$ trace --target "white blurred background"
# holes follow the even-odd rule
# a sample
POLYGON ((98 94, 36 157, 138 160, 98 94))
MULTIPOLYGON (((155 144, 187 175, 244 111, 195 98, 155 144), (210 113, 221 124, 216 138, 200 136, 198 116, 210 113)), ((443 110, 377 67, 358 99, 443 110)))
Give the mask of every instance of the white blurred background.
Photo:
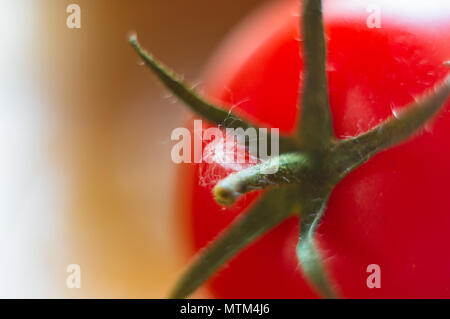
POLYGON ((39 85, 45 80, 40 77, 35 67, 38 59, 33 51, 39 40, 36 35, 37 1, 0 1, 0 83, 0 143, 1 147, 0 172, 0 297, 16 297, 49 296, 58 290, 53 280, 52 261, 57 258, 56 251, 58 245, 61 241, 62 217, 60 213, 65 185, 56 169, 49 163, 45 149, 50 133, 49 126, 51 121, 45 108, 48 98, 39 85))

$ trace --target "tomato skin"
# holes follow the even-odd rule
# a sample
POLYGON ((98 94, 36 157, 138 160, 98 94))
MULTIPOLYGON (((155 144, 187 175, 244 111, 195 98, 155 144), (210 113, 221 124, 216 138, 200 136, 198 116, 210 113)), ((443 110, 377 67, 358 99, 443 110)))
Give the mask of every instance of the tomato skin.
MULTIPOLYGON (((450 117, 448 100, 445 111, 423 132, 410 141, 380 154, 347 176, 333 192, 316 238, 324 253, 327 266, 343 297, 350 298, 450 298, 450 197, 447 190, 450 179, 450 117), (381 267, 381 289, 369 289, 366 284, 367 266, 375 263, 381 267)), ((448 74, 443 62, 450 59, 450 6, 447 0, 410 0, 406 1, 366 0, 324 0, 324 19, 328 42, 328 69, 330 100, 335 133, 340 139, 358 135, 392 115, 396 108, 408 104, 448 74), (368 6, 374 4, 381 8, 382 28, 367 28, 368 6)), ((210 64, 205 75, 205 92, 209 97, 237 107, 255 121, 291 134, 296 124, 298 94, 303 65, 299 52, 298 1, 278 1, 250 20, 226 44, 210 64)), ((297 220, 293 218, 284 222, 245 249, 209 281, 209 288, 216 298, 318 298, 303 278, 295 254, 299 228, 297 220)), ((215 204, 211 191, 214 180, 206 186, 202 183, 211 169, 206 163, 190 167, 193 177, 183 181, 184 187, 193 189, 191 199, 186 202, 186 213, 191 233, 192 253, 197 252, 210 242, 253 202, 257 194, 249 194, 228 210, 215 204)))

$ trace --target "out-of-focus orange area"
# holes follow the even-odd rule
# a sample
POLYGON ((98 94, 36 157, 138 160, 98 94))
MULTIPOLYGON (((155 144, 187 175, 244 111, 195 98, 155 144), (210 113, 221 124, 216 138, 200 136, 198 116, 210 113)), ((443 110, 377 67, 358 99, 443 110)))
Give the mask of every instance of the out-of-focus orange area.
POLYGON ((1 59, 0 92, 0 142, 4 145, 1 163, 0 262, 0 297, 87 297, 164 298, 187 262, 174 218, 177 205, 176 169, 170 158, 172 129, 185 125, 187 111, 170 96, 141 63, 126 41, 128 32, 137 31, 142 44, 173 68, 193 81, 198 77, 209 56, 233 25, 261 2, 257 0, 228 1, 224 0, 131 0, 82 0, 72 1, 50 0, 19 0, 1 2, 0 7, 1 59), (68 29, 66 8, 72 2, 81 7, 81 29, 68 29), (81 268, 81 289, 67 289, 68 264, 78 264, 81 268))

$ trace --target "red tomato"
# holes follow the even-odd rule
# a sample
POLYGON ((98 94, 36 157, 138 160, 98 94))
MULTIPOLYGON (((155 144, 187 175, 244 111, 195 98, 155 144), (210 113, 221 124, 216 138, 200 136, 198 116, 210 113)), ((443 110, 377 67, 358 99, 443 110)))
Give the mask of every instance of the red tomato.
MULTIPOLYGON (((333 192, 316 238, 326 258, 326 265, 343 296, 349 298, 450 297, 450 198, 449 194, 450 168, 450 116, 447 109, 418 136, 406 143, 378 155, 346 177, 333 192), (381 288, 369 289, 366 283, 368 275, 367 266, 375 263, 381 267, 381 288)), ((450 59, 450 4, 448 0, 324 0, 324 18, 328 44, 328 69, 330 98, 335 134, 342 139, 362 133, 395 113, 396 108, 408 104, 448 74, 443 62, 450 59), (369 28, 366 24, 374 4, 381 10, 381 28, 369 28)), ((226 43, 209 65, 204 81, 206 95, 243 110, 250 120, 254 119, 287 133, 292 132, 296 123, 299 83, 302 76, 301 40, 299 34, 299 1, 278 1, 247 20, 226 43)), ((246 248, 216 274, 208 284, 215 298, 313 298, 317 296, 302 277, 295 253, 299 229, 297 220, 292 217, 246 248)), ((203 164, 189 168, 193 176, 184 180, 183 187, 193 189, 191 197, 186 201, 188 226, 191 230, 189 237, 193 252, 197 252, 212 240, 254 201, 255 194, 248 195, 230 209, 224 209, 215 203, 210 191, 218 178, 226 176, 223 171, 217 176, 216 166, 203 164)))

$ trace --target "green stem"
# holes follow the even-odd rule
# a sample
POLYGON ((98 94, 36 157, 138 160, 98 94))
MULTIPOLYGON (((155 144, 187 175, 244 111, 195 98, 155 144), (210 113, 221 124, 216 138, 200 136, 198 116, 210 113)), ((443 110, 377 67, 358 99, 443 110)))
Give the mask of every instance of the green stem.
POLYGON ((246 213, 240 217, 223 233, 197 257, 184 275, 178 283, 170 296, 175 299, 184 298, 188 296, 212 275, 226 262, 248 244, 282 221, 289 216, 295 213, 296 205, 297 188, 295 187, 288 191, 285 189, 275 189, 268 191, 266 195, 254 206, 246 213))
POLYGON ((262 163, 232 174, 222 180, 214 187, 213 192, 215 198, 218 203, 225 206, 230 206, 242 195, 248 192, 276 185, 296 184, 300 183, 301 177, 309 171, 308 158, 300 153, 288 153, 262 163))
POLYGON ((341 178, 376 154, 395 145, 408 139, 420 130, 436 113, 442 109, 450 93, 450 75, 441 84, 437 86, 429 93, 420 99, 406 107, 389 119, 360 136, 343 141, 338 147, 335 154, 335 158, 337 161, 337 168, 341 173, 341 178))
POLYGON ((218 125, 222 125, 226 127, 237 128, 242 128, 246 129, 251 127, 247 122, 228 112, 206 101, 193 89, 189 85, 183 81, 182 77, 177 74, 155 58, 144 49, 140 45, 136 36, 132 36, 128 39, 135 50, 145 63, 167 88, 194 111, 196 113, 206 119, 218 125))
POLYGON ((301 224, 299 241, 297 247, 297 256, 305 277, 320 294, 326 298, 337 299, 338 295, 334 286, 325 269, 323 262, 323 256, 314 241, 314 237, 319 223, 325 210, 328 196, 320 196, 325 198, 314 201, 311 201, 311 196, 306 196, 302 203, 300 220, 301 224))
POLYGON ((300 104, 302 110, 299 123, 298 134, 301 145, 308 149, 320 149, 327 145, 334 136, 332 124, 332 120, 328 97, 328 91, 326 67, 326 47, 325 34, 322 15, 322 0, 305 0, 303 6, 303 16, 301 29, 303 36, 303 47, 305 67, 305 77, 300 104))
POLYGON ((324 297, 328 299, 335 299, 339 298, 335 288, 326 272, 325 267, 323 264, 323 257, 320 252, 320 251, 314 242, 314 239, 309 233, 304 236, 300 235, 299 243, 297 247, 297 256, 301 265, 304 275, 312 286, 324 297))
MULTIPOLYGON (((223 128, 245 129, 252 128, 258 128, 230 111, 227 111, 222 107, 217 106, 205 100, 187 83, 183 80, 181 76, 177 74, 142 48, 136 36, 134 35, 129 38, 130 43, 138 54, 149 68, 170 91, 188 106, 194 112, 203 118, 223 128)), ((288 138, 280 136, 279 141, 280 151, 291 151, 296 149, 295 142, 288 138)), ((272 139, 269 133, 268 138, 269 144, 272 139)))

